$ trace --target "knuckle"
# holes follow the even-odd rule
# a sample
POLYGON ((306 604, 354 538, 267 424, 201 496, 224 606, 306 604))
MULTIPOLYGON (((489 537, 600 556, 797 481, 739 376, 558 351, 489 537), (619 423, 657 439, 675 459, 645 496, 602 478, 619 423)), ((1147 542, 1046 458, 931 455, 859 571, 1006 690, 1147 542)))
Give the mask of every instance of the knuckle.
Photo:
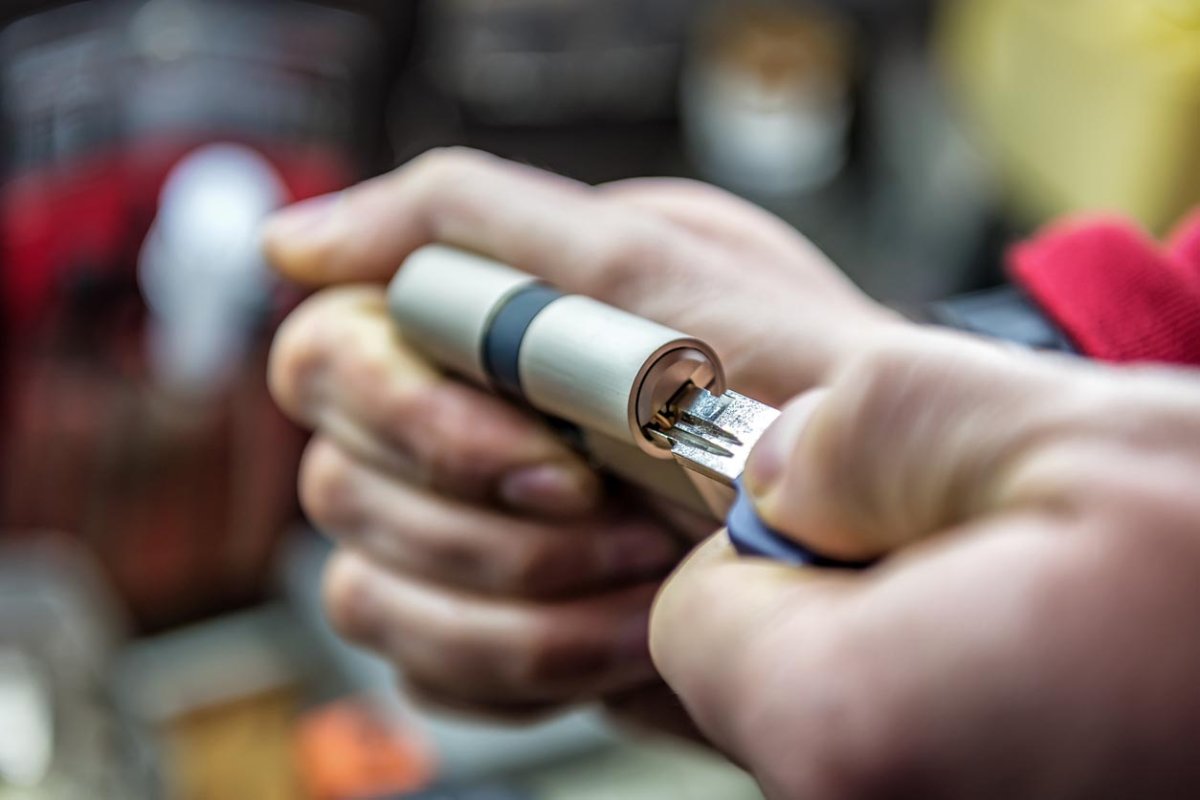
MULTIPOLYGON (((336 229, 328 235, 309 237, 303 241, 303 262, 329 275, 344 273, 349 274, 362 256, 361 237, 348 236, 342 231, 336 229)), ((351 206, 361 201, 352 191, 348 190, 344 197, 344 203, 351 206)))
POLYGON ((834 389, 855 413, 854 417, 856 422, 872 416, 871 412, 883 404, 891 404, 922 385, 916 374, 922 369, 922 361, 906 348, 899 346, 885 346, 872 349, 859 355, 851 361, 834 389))
POLYGON ((347 639, 377 649, 381 642, 381 632, 376 605, 355 559, 339 553, 330 561, 323 578, 322 593, 327 618, 332 628, 340 635, 347 639))
POLYGON ((356 504, 356 494, 350 460, 337 446, 327 440, 318 438, 309 445, 301 462, 299 485, 299 496, 302 507, 312 523, 324 529, 344 527, 353 523, 357 517, 356 504))
MULTIPOLYGON (((579 571, 566 552, 545 540, 511 550, 503 567, 505 572, 502 578, 506 588, 513 593, 525 596, 543 596, 556 594, 579 583, 579 571)), ((573 548, 577 553, 580 549, 573 548)))
POLYGON ((688 194, 705 197, 719 198, 723 200, 731 200, 735 198, 728 191, 721 189, 712 184, 697 179, 681 177, 666 177, 657 179, 658 183, 663 189, 681 194, 688 194))
MULTIPOLYGON (((392 390, 379 399, 378 410, 380 423, 377 430, 386 438, 388 446, 401 453, 410 460, 413 468, 412 480, 419 485, 428 486, 433 485, 436 471, 444 469, 443 464, 454 457, 450 452, 455 446, 452 438, 455 434, 454 430, 447 436, 445 432, 445 420, 438 403, 436 387, 430 386, 404 386, 392 390)), ((361 378, 365 385, 380 385, 381 370, 364 363, 361 378)))
MULTIPOLYGON (((896 348, 886 347, 863 354, 854 360, 834 385, 826 407, 831 411, 824 418, 825 425, 821 431, 828 438, 827 449, 845 454, 855 460, 871 454, 857 443, 869 441, 872 448, 879 443, 872 434, 879 427, 891 427, 896 420, 909 418, 908 410, 922 401, 921 394, 928 394, 929 386, 916 374, 918 367, 907 352, 896 348)), ((867 473, 852 468, 844 471, 847 475, 867 473)))
POLYGON ((482 193, 497 194, 497 189, 491 185, 497 176, 516 168, 513 164, 486 153, 463 147, 446 147, 427 151, 397 173, 398 179, 406 183, 420 199, 419 213, 434 240, 454 235, 450 228, 488 224, 486 206, 476 201, 475 195, 482 193))
POLYGON ((427 428, 430 438, 429 446, 423 448, 422 462, 429 485, 436 490, 450 493, 458 497, 474 501, 483 501, 487 499, 493 465, 494 454, 478 451, 470 440, 469 433, 460 428, 448 426, 443 422, 440 426, 427 428))
POLYGON ((514 689, 544 689, 586 682, 588 676, 599 672, 610 664, 609 650, 577 627, 546 613, 527 623, 523 631, 512 639, 506 659, 509 667, 507 675, 514 689))
MULTIPOLYGON (((386 348, 386 342, 372 336, 365 330, 342 330, 330 331, 330 339, 336 339, 340 352, 338 364, 341 368, 344 385, 354 390, 359 397, 369 398, 379 396, 382 404, 401 404, 407 401, 411 387, 404 383, 397 388, 396 361, 386 348)), ((392 409, 384 407, 384 414, 389 413, 392 409)))
POLYGON ((511 725, 526 725, 540 721, 561 708, 553 703, 544 702, 479 698, 459 686, 448 686, 441 676, 424 677, 409 673, 399 676, 398 682, 403 693, 419 707, 475 718, 481 721, 511 725))
POLYGON ((659 196, 664 201, 696 201, 712 208, 715 212, 725 209, 741 207, 752 207, 747 202, 725 190, 711 184, 696 179, 677 177, 649 179, 649 183, 645 185, 645 191, 650 194, 659 196))
POLYGON ((449 491, 456 496, 476 500, 484 500, 502 455, 481 444, 478 433, 460 422, 476 413, 470 398, 465 397, 451 384, 440 382, 418 387, 411 386, 394 394, 388 402, 385 411, 393 445, 407 454, 414 462, 420 483, 435 489, 449 491))
POLYGON ((600 298, 610 300, 638 300, 647 288, 669 281, 678 270, 677 241, 669 229, 648 220, 640 220, 626 227, 625 233, 596 244, 594 252, 581 258, 581 262, 591 264, 591 290, 600 298))
POLYGON ((491 554, 469 535, 428 535, 416 535, 414 528, 401 528, 400 534, 413 542, 419 541, 420 557, 432 575, 459 583, 475 583, 491 571, 491 554))
POLYGON ((875 547, 905 540, 956 517, 974 497, 970 459, 962 458, 959 432, 970 415, 986 422, 988 397, 968 398, 969 386, 955 372, 971 364, 936 348, 925 350, 898 343, 860 354, 839 374, 804 440, 811 463, 822 465, 817 475, 832 523, 845 533, 868 538, 875 547), (955 464, 959 470, 952 479, 931 467, 931 447, 937 463, 955 464))
POLYGON ((415 180, 435 185, 454 182, 465 176, 473 173, 491 162, 492 158, 477 150, 460 146, 447 146, 430 149, 413 159, 406 169, 415 180))
POLYGON ((468 696, 488 686, 497 672, 496 659, 486 640, 466 627, 453 625, 433 628, 415 624, 398 636, 388 655, 402 668, 407 679, 438 687, 441 693, 452 696, 468 696))

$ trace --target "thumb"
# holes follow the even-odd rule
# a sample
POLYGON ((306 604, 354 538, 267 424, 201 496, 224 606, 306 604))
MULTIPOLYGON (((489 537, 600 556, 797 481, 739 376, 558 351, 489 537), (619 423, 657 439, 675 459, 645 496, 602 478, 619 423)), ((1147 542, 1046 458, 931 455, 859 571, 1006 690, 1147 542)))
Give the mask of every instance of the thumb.
POLYGON ((1012 467, 1064 421, 1064 383, 1058 376, 1066 365, 1041 356, 1004 350, 993 345, 941 333, 924 334, 861 357, 836 374, 830 386, 795 398, 755 447, 746 466, 745 483, 766 525, 828 556, 845 559, 870 559, 998 508, 1005 502, 1004 482, 1012 467))
POLYGON ((853 597, 865 576, 838 570, 797 570, 775 562, 737 557, 724 533, 718 533, 694 550, 665 583, 655 601, 650 620, 650 649, 656 668, 679 697, 691 717, 712 743, 748 768, 754 760, 757 736, 752 733, 758 726, 763 705, 778 704, 767 685, 779 686, 766 678, 781 671, 788 676, 824 673, 824 659, 848 598, 853 597), (803 656, 790 660, 787 641, 804 641, 803 656))

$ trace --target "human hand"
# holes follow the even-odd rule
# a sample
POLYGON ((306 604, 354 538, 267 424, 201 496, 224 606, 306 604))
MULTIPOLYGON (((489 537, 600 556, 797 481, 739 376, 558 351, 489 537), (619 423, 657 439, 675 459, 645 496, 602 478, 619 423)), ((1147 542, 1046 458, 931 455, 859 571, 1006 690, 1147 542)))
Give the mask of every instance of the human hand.
POLYGON ((821 552, 845 558, 890 557, 865 573, 791 568, 734 556, 722 534, 701 547, 666 584, 652 616, 652 650, 661 673, 708 738, 753 772, 770 798, 1063 798, 1194 797, 1200 795, 1200 763, 1193 752, 1200 729, 1200 636, 1200 382, 1194 374, 1112 367, 1010 351, 945 335, 873 351, 846 362, 827 388, 798 398, 752 452, 745 477, 766 523, 821 552))
POLYGON ((816 250, 778 220, 717 190, 682 181, 635 181, 595 188, 469 151, 439 151, 339 196, 285 211, 266 228, 267 253, 285 274, 307 284, 332 285, 296 311, 279 332, 272 359, 271 384, 279 404, 296 420, 317 430, 301 471, 301 497, 310 518, 339 543, 326 583, 330 617, 341 631, 397 663, 415 692, 451 705, 489 711, 519 711, 602 697, 622 697, 655 681, 645 642, 649 607, 659 582, 686 549, 679 538, 698 539, 714 526, 629 496, 604 496, 598 478, 536 418, 483 391, 442 376, 405 347, 387 318, 382 286, 410 252, 433 240, 465 247, 542 277, 565 291, 583 293, 704 338, 721 354, 734 387, 775 403, 815 384, 839 360, 909 328, 856 291, 816 250))

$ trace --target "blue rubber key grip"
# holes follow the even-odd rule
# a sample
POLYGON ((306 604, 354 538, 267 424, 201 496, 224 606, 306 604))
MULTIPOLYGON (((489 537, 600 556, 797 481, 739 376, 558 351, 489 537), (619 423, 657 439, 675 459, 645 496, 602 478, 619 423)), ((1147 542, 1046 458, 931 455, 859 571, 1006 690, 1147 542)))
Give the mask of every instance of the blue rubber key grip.
POLYGON ((862 569, 871 565, 874 561, 847 561, 830 558, 814 552, 796 542, 781 535, 766 525, 759 516, 741 479, 736 484, 737 494, 736 499, 726 518, 728 536, 734 548, 740 555, 766 558, 789 564, 827 568, 862 569))

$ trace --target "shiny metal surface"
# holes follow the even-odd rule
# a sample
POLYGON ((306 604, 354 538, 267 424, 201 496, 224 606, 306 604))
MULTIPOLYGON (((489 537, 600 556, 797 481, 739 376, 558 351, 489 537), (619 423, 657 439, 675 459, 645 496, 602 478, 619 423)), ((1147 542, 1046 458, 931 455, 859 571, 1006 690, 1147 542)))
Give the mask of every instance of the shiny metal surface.
POLYGON ((690 387, 673 401, 665 412, 661 422, 648 428, 647 433, 662 447, 667 448, 679 463, 687 469, 726 486, 732 486, 742 473, 751 450, 762 434, 781 415, 779 410, 732 391, 717 396, 699 387, 690 387))
MULTIPOLYGON (((521 338, 517 367, 524 400, 539 411, 570 422, 582 429, 582 441, 592 460, 617 475, 698 510, 705 508, 720 517, 733 499, 729 487, 740 474, 751 446, 779 412, 725 388, 724 374, 715 351, 705 343, 670 328, 582 296, 565 296, 551 302, 532 319, 521 338)), ((389 306, 403 337, 437 363, 485 386, 492 384, 481 359, 481 347, 497 309, 535 278, 498 262, 444 246, 428 246, 414 253, 403 265, 389 288, 389 306)))
POLYGON ((674 330, 577 294, 556 301, 539 314, 526 331, 520 354, 521 385, 529 403, 540 410, 637 447, 658 459, 670 456, 647 439, 643 430, 655 413, 652 397, 669 398, 691 379, 700 379, 712 387, 723 386, 723 376, 715 354, 707 344, 674 330), (649 401, 638 403, 644 395, 649 401))
POLYGON ((534 277, 496 261, 457 249, 440 245, 429 245, 409 255, 388 288, 389 309, 404 338, 436 363, 486 387, 490 383, 481 359, 481 343, 495 309, 511 294, 534 281, 534 277))

